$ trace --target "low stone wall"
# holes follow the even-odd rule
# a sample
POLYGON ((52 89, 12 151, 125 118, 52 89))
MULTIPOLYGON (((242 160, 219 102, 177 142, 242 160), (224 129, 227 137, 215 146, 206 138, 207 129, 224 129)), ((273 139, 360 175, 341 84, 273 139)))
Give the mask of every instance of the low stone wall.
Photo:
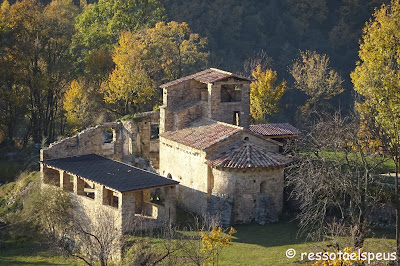
POLYGON ((201 118, 202 117, 202 113, 203 107, 202 108, 203 102, 196 102, 198 103, 194 103, 187 107, 182 109, 182 110, 174 112, 174 126, 175 124, 174 130, 177 130, 182 129, 188 124, 192 122, 201 118))
POLYGON ((55 159, 88 154, 95 154, 112 158, 118 160, 122 160, 123 154, 123 143, 124 141, 122 131, 122 123, 106 123, 84 130, 73 137, 69 137, 53 143, 47 148, 41 149, 41 160, 46 160, 55 159), (110 143, 104 143, 103 131, 107 129, 113 129, 113 141, 110 143))

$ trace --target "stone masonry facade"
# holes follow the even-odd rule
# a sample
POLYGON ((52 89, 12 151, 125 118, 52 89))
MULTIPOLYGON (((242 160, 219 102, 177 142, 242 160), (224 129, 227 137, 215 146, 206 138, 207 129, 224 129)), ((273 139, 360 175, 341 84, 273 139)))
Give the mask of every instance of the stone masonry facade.
POLYGON ((253 221, 263 224, 277 221, 283 206, 284 167, 290 160, 278 153, 283 144, 250 131, 250 80, 231 73, 215 69, 208 69, 193 75, 162 85, 163 91, 163 104, 160 109, 160 174, 180 182, 177 188, 177 202, 180 207, 188 211, 199 214, 208 213, 212 215, 219 215, 223 224, 247 223, 253 221))
POLYGON ((114 214, 121 232, 128 232, 132 217, 141 218, 143 222, 161 223, 167 220, 174 221, 176 216, 175 204, 187 211, 199 214, 207 213, 220 216, 223 224, 246 223, 255 221, 261 224, 277 221, 283 205, 284 167, 290 160, 279 153, 282 144, 250 130, 250 86, 251 80, 228 72, 216 69, 208 69, 193 75, 162 85, 163 93, 163 104, 158 111, 136 114, 132 120, 102 124, 85 130, 73 136, 54 143, 41 151, 41 161, 91 154, 95 154, 142 168, 159 174, 171 180, 178 181, 180 185, 160 187, 157 192, 164 201, 163 206, 150 202, 156 190, 152 188, 122 192, 65 171, 43 164, 41 166, 43 184, 47 185, 52 184, 71 192, 77 207, 86 216, 93 220, 97 211, 103 209, 114 214))

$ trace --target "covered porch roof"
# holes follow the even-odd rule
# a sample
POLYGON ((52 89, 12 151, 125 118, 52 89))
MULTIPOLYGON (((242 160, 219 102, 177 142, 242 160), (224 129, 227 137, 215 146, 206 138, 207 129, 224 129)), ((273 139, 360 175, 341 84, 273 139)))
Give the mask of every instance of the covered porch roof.
POLYGON ((103 185, 121 192, 173 185, 177 185, 179 182, 172 180, 151 172, 143 170, 121 162, 116 161, 94 154, 84 155, 64 158, 40 161, 43 164, 67 172, 103 185))

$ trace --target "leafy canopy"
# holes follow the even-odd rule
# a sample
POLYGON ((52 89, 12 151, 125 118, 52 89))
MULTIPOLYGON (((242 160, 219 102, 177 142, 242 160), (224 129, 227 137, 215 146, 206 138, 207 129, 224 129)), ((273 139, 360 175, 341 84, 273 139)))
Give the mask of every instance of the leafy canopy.
POLYGON ((255 79, 250 86, 250 102, 251 100, 250 110, 252 117, 257 120, 263 120, 265 117, 265 115, 271 115, 277 113, 279 110, 279 101, 285 92, 286 90, 286 82, 284 81, 277 85, 275 85, 277 78, 277 72, 269 69, 263 72, 260 65, 258 65, 252 74, 255 79))
POLYGON ((111 49, 113 45, 117 43, 120 32, 124 30, 127 31, 135 32, 145 27, 153 27, 156 23, 165 19, 165 10, 161 3, 157 0, 101 0, 96 4, 88 5, 82 13, 77 17, 76 24, 77 34, 75 38, 77 42, 85 46, 89 51, 100 48, 111 49))
POLYGON ((144 106, 157 96, 157 86, 164 82, 178 78, 184 73, 190 72, 199 68, 206 62, 208 53, 203 51, 206 44, 206 39, 200 37, 198 34, 192 33, 190 29, 186 23, 178 23, 173 21, 168 23, 161 22, 157 23, 155 27, 143 30, 134 34, 126 31, 121 33, 119 40, 119 44, 115 47, 113 58, 115 65, 114 71, 109 75, 109 79, 103 85, 104 100, 108 103, 125 108, 117 111, 122 115, 130 113, 130 107, 137 111, 148 107, 144 106))
POLYGON ((363 30, 364 34, 360 46, 359 56, 360 60, 355 69, 351 74, 351 78, 355 89, 359 94, 363 96, 363 100, 357 104, 357 109, 365 118, 372 117, 380 128, 391 138, 391 145, 400 144, 400 133, 399 129, 400 121, 400 23, 400 4, 398 0, 393 0, 390 5, 382 5, 381 9, 375 11, 373 18, 368 22, 363 30))
POLYGON ((326 101, 343 92, 342 84, 342 80, 338 73, 329 67, 329 57, 326 55, 322 55, 318 54, 314 51, 300 51, 300 58, 295 60, 290 68, 290 72, 295 80, 295 87, 304 92, 309 97, 305 105, 302 109, 303 114, 309 114, 316 111, 322 111, 327 104, 326 101))

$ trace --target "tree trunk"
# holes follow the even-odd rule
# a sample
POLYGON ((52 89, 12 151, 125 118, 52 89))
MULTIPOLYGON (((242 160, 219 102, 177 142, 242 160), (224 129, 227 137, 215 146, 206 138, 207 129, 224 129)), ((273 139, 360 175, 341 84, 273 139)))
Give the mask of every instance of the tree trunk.
POLYGON ((352 235, 353 233, 353 244, 355 249, 362 248, 363 248, 364 241, 365 239, 365 234, 364 225, 363 223, 359 223, 361 224, 355 226, 351 229, 353 229, 352 235))

